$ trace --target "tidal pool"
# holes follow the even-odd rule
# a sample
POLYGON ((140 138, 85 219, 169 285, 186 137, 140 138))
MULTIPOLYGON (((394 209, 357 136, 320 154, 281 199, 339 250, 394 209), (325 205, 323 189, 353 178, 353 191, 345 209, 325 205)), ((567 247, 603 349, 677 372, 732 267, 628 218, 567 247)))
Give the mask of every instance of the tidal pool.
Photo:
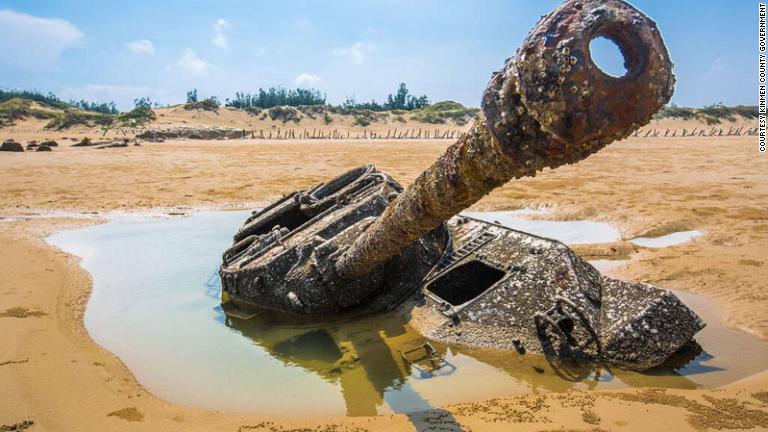
POLYGON ((687 242, 703 234, 701 231, 695 230, 690 230, 688 231, 683 231, 671 233, 663 236, 655 237, 640 237, 630 240, 633 244, 640 246, 651 248, 661 248, 673 246, 687 242))
POLYGON ((609 243, 621 240, 621 235, 618 229, 607 223, 590 221, 568 221, 534 220, 519 217, 534 214, 541 214, 545 212, 526 209, 513 211, 465 212, 461 214, 494 223, 524 232, 557 240, 567 244, 609 243))
MULTIPOLYGON (((593 365, 555 362, 537 355, 525 355, 431 343, 446 361, 439 370, 430 372, 422 364, 408 365, 401 354, 427 341, 406 324, 387 314, 350 323, 310 327, 271 326, 255 321, 228 319, 219 308, 220 283, 216 272, 222 251, 230 244, 232 235, 249 212, 203 212, 184 217, 156 220, 119 219, 83 229, 55 234, 47 239, 52 245, 82 258, 81 264, 92 276, 93 288, 85 314, 85 326, 94 341, 117 355, 147 389, 159 397, 180 404, 209 409, 265 415, 367 415, 416 411, 458 402, 536 392, 652 386, 682 388, 723 385, 764 369, 768 345, 742 332, 725 328, 707 299, 690 294, 678 293, 709 325, 696 338, 704 350, 692 361, 644 374, 593 365)), ((527 229, 546 236, 549 221, 528 221, 527 229)), ((554 234, 565 234, 561 225, 554 234)), ((571 233, 564 238, 581 238, 571 233)))
POLYGON ((631 261, 628 259, 618 259, 614 260, 602 259, 592 260, 588 261, 591 265, 599 271, 604 272, 615 269, 629 263, 631 261))

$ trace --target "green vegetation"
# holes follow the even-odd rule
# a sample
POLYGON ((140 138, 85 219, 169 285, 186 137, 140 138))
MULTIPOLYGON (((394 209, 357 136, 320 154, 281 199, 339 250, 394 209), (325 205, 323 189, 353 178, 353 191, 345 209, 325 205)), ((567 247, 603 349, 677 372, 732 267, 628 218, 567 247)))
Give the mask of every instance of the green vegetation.
POLYGON ((145 127, 148 122, 156 119, 156 115, 151 109, 144 107, 138 107, 128 112, 115 115, 111 115, 81 111, 69 110, 57 114, 46 126, 48 129, 61 130, 70 128, 77 125, 89 127, 99 126, 105 129, 119 127, 140 128, 145 127))
POLYGON ((156 119, 157 117, 155 113, 149 108, 145 106, 137 106, 131 111, 117 115, 115 120, 118 126, 121 127, 142 128, 146 126, 146 124, 156 119))
POLYGON ((96 103, 83 100, 77 101, 71 99, 68 103, 61 100, 53 93, 43 94, 36 91, 20 90, 7 90, 9 91, 0 90, 0 103, 9 101, 16 98, 35 102, 41 105, 55 109, 68 109, 72 107, 78 108, 85 111, 90 111, 105 114, 117 114, 118 110, 114 102, 104 103, 96 103))
POLYGON ((423 108, 429 106, 429 101, 426 95, 424 95, 417 97, 410 95, 405 83, 400 83, 397 91, 395 95, 390 94, 387 99, 387 103, 383 106, 388 110, 405 110, 410 111, 423 108))
POLYGON ((90 102, 83 100, 78 101, 70 100, 69 104, 82 110, 94 112, 104 114, 118 114, 119 112, 114 102, 104 103, 98 103, 90 102))
POLYGON ((285 125, 288 121, 292 121, 295 123, 299 123, 301 117, 298 110, 290 106, 275 106, 269 110, 269 117, 273 120, 281 120, 285 125))
POLYGON ((387 110, 382 105, 373 100, 370 102, 366 102, 360 103, 356 101, 354 97, 350 98, 347 98, 343 104, 338 108, 340 114, 349 114, 354 112, 363 110, 368 111, 375 111, 379 112, 387 110))
POLYGON ((197 89, 194 89, 187 92, 187 97, 186 102, 187 104, 192 103, 198 102, 198 94, 197 89))
POLYGON ((658 112, 656 114, 654 117, 658 119, 669 118, 679 118, 685 120, 693 119, 696 115, 695 110, 691 108, 687 108, 679 107, 674 104, 670 104, 670 105, 663 108, 658 112))
POLYGON ((365 109, 356 109, 347 113, 354 115, 353 125, 364 126, 368 126, 372 123, 377 122, 380 120, 385 120, 389 117, 388 113, 383 113, 365 109))
POLYGON ((267 90, 259 89, 258 93, 252 94, 248 94, 244 92, 237 92, 234 99, 226 99, 225 105, 231 107, 243 109, 247 109, 253 107, 267 109, 279 106, 302 106, 325 105, 326 101, 326 96, 321 94, 318 90, 312 89, 289 89, 272 87, 267 90))
POLYGON ((459 103, 452 101, 442 101, 414 111, 411 120, 433 124, 443 124, 448 120, 452 120, 458 125, 464 125, 478 113, 479 109, 466 107, 459 103))
POLYGON ((758 117, 758 107, 741 105, 730 107, 726 106, 721 103, 717 103, 700 108, 679 107, 675 104, 671 104, 665 107, 653 117, 657 119, 670 118, 676 118, 686 120, 697 119, 705 121, 709 125, 720 124, 723 120, 730 121, 735 121, 737 115, 741 116, 747 119, 754 119, 758 117))
POLYGON ((25 100, 17 97, 2 102, 0 105, 0 127, 12 126, 16 120, 21 120, 30 117, 41 119, 49 119, 53 118, 58 114, 55 112, 34 107, 30 100, 25 100))
POLYGON ((69 109, 57 114, 53 118, 46 126, 45 128, 57 130, 67 129, 78 125, 89 126, 97 126, 106 127, 112 124, 115 116, 78 110, 69 109))
POLYGON ((12 99, 17 98, 36 102, 43 105, 53 108, 58 108, 63 109, 69 107, 69 105, 61 100, 53 93, 43 94, 36 91, 20 90, 0 90, 0 103, 8 101, 12 99))
MULTIPOLYGON (((259 89, 258 93, 250 94, 243 92, 237 92, 234 98, 225 100, 225 106, 243 109, 256 108, 269 109, 279 106, 297 107, 309 117, 314 118, 312 114, 320 111, 307 110, 311 107, 316 108, 324 107, 342 114, 353 114, 361 110, 378 112, 392 110, 410 111, 420 109, 429 105, 429 101, 426 95, 416 97, 410 94, 405 83, 401 83, 395 93, 388 96, 386 102, 382 104, 375 101, 359 103, 353 98, 348 98, 340 107, 332 107, 326 104, 326 96, 315 89, 289 89, 272 87, 267 90, 259 89)), ((195 89, 187 93, 188 103, 197 101, 197 94, 195 89)))
POLYGON ((416 97, 410 94, 405 83, 400 83, 395 94, 389 94, 387 98, 387 102, 383 104, 379 104, 374 100, 368 103, 359 103, 353 98, 347 98, 345 102, 340 107, 348 111, 357 110, 383 111, 396 110, 411 111, 423 108, 429 106, 429 100, 426 95, 416 97))
POLYGON ((31 118, 50 120, 45 128, 59 130, 66 129, 80 125, 89 127, 98 126, 103 128, 118 127, 143 127, 149 122, 155 119, 157 115, 151 110, 152 103, 150 99, 145 97, 134 100, 135 108, 127 113, 119 113, 114 103, 94 103, 83 100, 67 103, 63 102, 51 93, 45 95, 31 91, 0 91, 0 127, 12 126, 16 120, 31 118))
POLYGON ((148 97, 141 97, 143 98, 134 99, 134 104, 135 108, 139 108, 138 107, 150 109, 152 108, 152 102, 150 98, 148 97))
POLYGON ((208 111, 217 112, 221 104, 216 96, 213 96, 199 101, 197 89, 187 91, 186 102, 184 105, 184 110, 201 110, 208 111))
POLYGON ((326 112, 326 106, 322 105, 300 105, 295 108, 307 117, 311 119, 316 119, 316 116, 322 114, 326 112))
POLYGON ((80 125, 90 127, 95 126, 99 126, 104 129, 116 127, 125 127, 138 128, 145 127, 148 122, 156 119, 156 114, 151 110, 152 103, 150 99, 145 97, 134 100, 135 108, 125 113, 113 114, 105 114, 92 112, 69 108, 61 112, 54 113, 54 117, 46 126, 46 128, 58 130, 66 129, 80 125))
POLYGON ((262 110, 261 108, 255 107, 248 107, 244 109, 244 110, 251 115, 253 115, 255 116, 260 114, 262 110))
POLYGON ((371 121, 367 118, 362 116, 356 115, 353 121, 353 125, 365 127, 370 125, 371 121))
POLYGON ((202 101, 188 102, 184 105, 184 110, 201 110, 208 111, 217 112, 220 106, 219 100, 215 97, 211 97, 203 100, 202 101))

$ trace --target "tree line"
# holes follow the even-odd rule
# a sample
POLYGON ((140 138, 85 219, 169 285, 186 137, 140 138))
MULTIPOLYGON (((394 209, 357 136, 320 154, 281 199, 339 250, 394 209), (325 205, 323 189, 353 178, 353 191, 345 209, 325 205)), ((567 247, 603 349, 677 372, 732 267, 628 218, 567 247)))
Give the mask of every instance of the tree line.
POLYGON ((120 112, 114 102, 104 103, 99 103, 91 102, 84 100, 77 101, 75 100, 70 100, 69 104, 82 110, 94 112, 104 114, 117 114, 120 112))
MULTIPOLYGON (((278 106, 310 106, 327 105, 327 96, 316 89, 271 87, 267 89, 259 89, 256 93, 236 92, 233 98, 226 98, 224 102, 225 106, 243 109, 268 109, 278 106)), ((367 110, 376 111, 399 110, 416 110, 427 106, 431 103, 426 95, 416 96, 411 94, 405 83, 400 83, 396 91, 388 96, 385 102, 379 103, 374 100, 367 102, 357 102, 354 97, 349 97, 338 107, 347 110, 367 110)), ((0 103, 15 97, 32 100, 50 106, 63 109, 74 107, 87 111, 105 114, 118 114, 119 110, 114 102, 97 103, 84 100, 71 100, 67 102, 62 101, 53 93, 43 94, 35 91, 19 90, 12 90, 6 91, 0 90, 0 103)), ((216 96, 200 99, 197 88, 187 91, 186 98, 186 104, 200 104, 217 107, 222 104, 216 96)), ((134 108, 149 108, 160 106, 146 97, 134 99, 134 108)))
POLYGON ((430 102, 426 95, 418 96, 411 95, 405 83, 400 83, 395 94, 389 94, 385 103, 380 104, 375 101, 360 103, 356 101, 354 97, 348 97, 340 107, 351 110, 356 109, 365 109, 373 111, 405 110, 408 111, 415 110, 429 106, 430 102))
POLYGON ((306 89, 300 88, 292 89, 288 89, 277 87, 272 87, 267 90, 259 89, 257 93, 250 94, 243 92, 236 92, 234 99, 227 98, 224 105, 242 109, 256 108, 267 109, 277 106, 301 106, 326 105, 326 95, 315 89, 306 89))
POLYGON ((45 94, 32 90, 4 90, 0 89, 0 104, 14 98, 19 98, 31 100, 39 103, 45 105, 58 108, 66 108, 68 104, 59 99, 54 93, 50 92, 45 94))
MULTIPOLYGON (((327 105, 327 96, 316 89, 306 89, 302 88, 290 89, 279 87, 272 87, 266 90, 260 88, 257 93, 250 94, 246 92, 236 92, 235 97, 231 99, 227 98, 223 105, 241 109, 268 109, 278 106, 306 106, 327 105)), ((410 111, 426 107, 431 103, 426 95, 417 96, 411 95, 405 83, 400 83, 395 93, 388 95, 385 103, 379 103, 374 100, 367 102, 357 102, 354 97, 348 97, 339 107, 343 109, 348 110, 361 109, 375 111, 402 110, 410 111)), ((187 92, 187 104, 200 102, 196 88, 187 92)), ((214 97, 205 100, 212 101, 218 104, 218 99, 214 97)))

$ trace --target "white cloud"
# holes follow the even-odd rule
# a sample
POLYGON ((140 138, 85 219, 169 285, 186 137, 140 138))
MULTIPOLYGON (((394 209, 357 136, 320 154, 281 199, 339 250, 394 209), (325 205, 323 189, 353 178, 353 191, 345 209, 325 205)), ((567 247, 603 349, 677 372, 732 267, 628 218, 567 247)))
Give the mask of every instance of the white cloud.
POLYGON ((218 18, 213 25, 214 31, 214 36, 211 42, 216 46, 222 49, 228 49, 228 41, 226 33, 231 27, 230 23, 226 20, 222 18, 218 18))
POLYGON ((309 87, 318 85, 322 82, 322 78, 317 75, 304 72, 300 74, 295 78, 294 83, 298 86, 302 87, 305 86, 309 87))
POLYGON ((176 63, 176 66, 180 69, 192 75, 202 76, 206 76, 214 69, 213 65, 198 57, 192 49, 187 48, 183 54, 176 63))
POLYGON ((0 56, 3 62, 9 62, 23 68, 32 70, 42 68, 48 68, 54 65, 59 59, 64 50, 81 42, 84 37, 83 33, 76 27, 66 20, 53 18, 43 18, 21 13, 8 9, 2 9, 0 13, 0 56))
POLYGON ((365 61, 366 54, 373 50, 373 45, 370 43, 365 43, 358 41, 348 47, 333 49, 332 52, 334 56, 348 58, 352 63, 359 64, 365 61))
POLYGON ((153 43, 149 40, 145 39, 142 39, 127 43, 126 46, 132 53, 137 54, 154 54, 155 50, 153 43))

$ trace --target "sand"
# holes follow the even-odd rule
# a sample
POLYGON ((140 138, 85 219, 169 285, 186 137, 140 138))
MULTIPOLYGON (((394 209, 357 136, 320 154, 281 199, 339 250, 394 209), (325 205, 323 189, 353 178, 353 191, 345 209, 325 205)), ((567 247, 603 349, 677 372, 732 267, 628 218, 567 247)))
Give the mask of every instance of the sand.
MULTIPOLYGON (((555 430, 768 429, 768 373, 762 373, 722 388, 693 390, 644 390, 533 395, 467 403, 410 416, 399 415, 369 418, 262 418, 194 409, 165 402, 145 391, 116 357, 94 344, 83 327, 82 314, 90 289, 89 275, 77 265, 77 259, 47 245, 43 238, 52 232, 98 221, 61 217, 0 222, 0 243, 4 244, 0 262, 0 431, 206 430, 243 431, 459 431, 555 430)), ((575 247, 584 257, 631 257, 631 264, 612 270, 610 275, 700 293, 715 300, 728 323, 763 338, 768 336, 765 252, 768 247, 768 187, 764 181, 765 156, 757 154, 755 137, 725 137, 719 138, 627 139, 576 165, 542 173, 536 178, 513 182, 492 193, 477 205, 477 209, 549 208, 547 217, 588 219, 615 223, 625 239, 695 229, 705 234, 680 246, 649 250, 626 243, 575 247)), ((160 209, 171 212, 186 212, 198 208, 248 207, 328 178, 356 165, 373 163, 402 182, 408 183, 451 142, 447 141, 234 141, 143 142, 141 147, 103 149, 60 147, 49 153, 0 154, 0 216, 43 211, 96 212, 160 209)), ((15 131, 21 140, 47 137, 31 129, 15 131)))

